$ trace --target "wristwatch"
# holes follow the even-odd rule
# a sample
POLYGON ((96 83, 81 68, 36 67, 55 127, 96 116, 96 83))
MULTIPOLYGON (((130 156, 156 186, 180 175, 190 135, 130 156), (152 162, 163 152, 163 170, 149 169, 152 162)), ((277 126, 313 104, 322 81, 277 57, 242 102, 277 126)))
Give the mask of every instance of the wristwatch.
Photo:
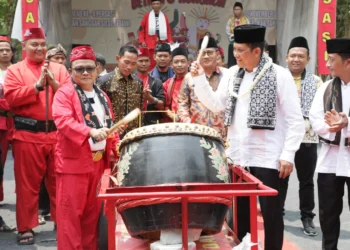
POLYGON ((37 82, 36 84, 35 82, 35 87, 39 92, 44 90, 45 89, 41 86, 38 86, 37 82))

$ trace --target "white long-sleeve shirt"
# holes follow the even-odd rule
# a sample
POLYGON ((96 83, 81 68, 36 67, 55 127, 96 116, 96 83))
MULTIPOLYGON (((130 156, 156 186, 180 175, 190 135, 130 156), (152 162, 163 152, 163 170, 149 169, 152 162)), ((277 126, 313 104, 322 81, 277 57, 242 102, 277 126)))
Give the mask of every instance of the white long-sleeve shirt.
MULTIPOLYGON (((332 173, 338 176, 343 176, 350 177, 350 148, 345 146, 345 138, 350 138, 350 123, 349 123, 348 127, 344 128, 341 133, 340 146, 326 144, 324 142, 319 153, 316 169, 316 172, 321 173, 332 173)), ((329 126, 325 123, 324 118, 325 113, 324 110, 324 104, 323 99, 325 91, 332 79, 321 86, 318 90, 313 101, 309 116, 310 122, 315 132, 321 137, 328 140, 333 141, 335 138, 336 134, 328 131, 329 126)), ((346 86, 343 81, 341 88, 342 94, 342 109, 344 113, 349 114, 350 106, 350 82, 346 86)), ((348 121, 350 122, 350 116, 348 117, 348 121)))
MULTIPOLYGON (((277 110, 276 114, 277 122, 274 130, 260 129, 252 129, 247 127, 247 123, 248 111, 250 103, 250 94, 237 100, 232 123, 228 129, 228 134, 229 146, 226 152, 227 156, 231 158, 235 164, 243 166, 260 167, 272 169, 279 169, 279 160, 285 160, 294 164, 295 153, 299 148, 305 132, 305 126, 301 111, 295 83, 290 73, 286 69, 274 64, 277 74, 277 110)), ((195 92, 199 99, 206 107, 214 112, 218 112, 226 108, 226 102, 229 96, 228 89, 228 80, 231 74, 236 70, 232 67, 222 79, 216 92, 213 92, 206 80, 205 75, 194 77, 195 92)), ((240 87, 239 93, 245 93, 251 86, 256 73, 256 68, 250 73, 246 71, 240 87)))

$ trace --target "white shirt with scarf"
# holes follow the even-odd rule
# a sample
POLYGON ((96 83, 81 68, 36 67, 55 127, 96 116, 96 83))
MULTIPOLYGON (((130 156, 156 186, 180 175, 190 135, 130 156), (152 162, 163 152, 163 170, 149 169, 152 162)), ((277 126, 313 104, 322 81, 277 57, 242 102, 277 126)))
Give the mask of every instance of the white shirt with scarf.
MULTIPOLYGON (((349 124, 348 127, 344 128, 341 133, 341 138, 339 146, 326 144, 324 142, 319 153, 316 169, 316 172, 321 173, 331 173, 340 176, 350 177, 350 148, 345 146, 345 138, 350 138, 350 117, 348 117, 349 124)), ((310 121, 313 128, 316 133, 323 138, 332 141, 335 139, 336 134, 328 131, 329 126, 325 123, 324 118, 325 113, 324 110, 324 105, 323 99, 325 91, 328 86, 332 80, 330 80, 322 85, 318 90, 313 101, 312 106, 310 110, 310 121)), ((343 81, 341 86, 342 98, 342 108, 343 112, 349 115, 350 105, 350 82, 346 86, 343 81)))
MULTIPOLYGON (((87 97, 88 98, 92 98, 94 99, 94 103, 91 103, 91 105, 99 121, 102 121, 102 125, 103 123, 104 127, 107 127, 105 121, 105 112, 104 108, 101 103, 95 91, 95 90, 91 91, 84 91, 84 92, 87 97)), ((104 140, 94 143, 92 140, 92 138, 89 138, 89 142, 91 150, 92 151, 97 151, 104 150, 106 146, 106 140, 104 140)))
MULTIPOLYGON (((273 64, 277 73, 277 107, 276 114, 277 122, 274 130, 252 129, 247 127, 247 123, 248 111, 250 103, 250 94, 238 99, 237 101, 232 123, 228 129, 228 133, 229 147, 226 151, 227 157, 231 158, 234 164, 250 167, 259 167, 271 169, 279 169, 279 160, 285 160, 294 164, 295 153, 299 148, 305 132, 305 126, 301 111, 295 83, 289 71, 277 65, 273 64)), ((195 93, 203 104, 209 109, 215 113, 226 109, 226 102, 229 97, 228 84, 231 74, 235 71, 232 66, 222 79, 216 92, 213 92, 206 80, 204 75, 194 77, 195 93)), ((256 73, 256 68, 251 72, 245 72, 238 94, 246 92, 251 86, 256 73)))

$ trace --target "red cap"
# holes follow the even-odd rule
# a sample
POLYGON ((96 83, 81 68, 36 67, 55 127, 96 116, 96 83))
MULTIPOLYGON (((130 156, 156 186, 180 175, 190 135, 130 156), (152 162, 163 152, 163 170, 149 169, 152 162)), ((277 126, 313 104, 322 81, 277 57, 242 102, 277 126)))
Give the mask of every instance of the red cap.
POLYGON ((129 32, 128 35, 128 37, 135 37, 134 32, 129 32))
POLYGON ((44 32, 42 28, 30 28, 23 31, 23 41, 25 41, 31 39, 45 39, 45 37, 44 32))
POLYGON ((224 56, 224 51, 222 47, 220 46, 218 46, 218 50, 220 55, 223 56, 224 56))
POLYGON ((149 48, 143 47, 141 47, 137 49, 138 51, 138 57, 150 57, 149 48))
POLYGON ((9 37, 5 36, 0 36, 0 41, 3 42, 7 42, 11 44, 11 41, 9 37))
POLYGON ((96 61, 96 56, 94 51, 91 46, 80 46, 73 48, 73 49, 70 55, 70 62, 72 62, 76 60, 91 60, 96 61))

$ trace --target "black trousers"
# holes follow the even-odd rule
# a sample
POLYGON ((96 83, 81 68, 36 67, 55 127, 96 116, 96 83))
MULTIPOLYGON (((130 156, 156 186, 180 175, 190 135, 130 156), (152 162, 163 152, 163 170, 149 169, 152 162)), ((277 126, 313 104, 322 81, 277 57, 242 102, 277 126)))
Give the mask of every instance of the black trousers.
MULTIPOLYGON (((322 241, 322 250, 337 250, 338 239, 340 232, 340 216, 342 212, 343 206, 343 199, 345 182, 347 184, 348 194, 350 193, 350 177, 341 177, 331 174, 319 173, 317 183, 318 181, 318 189, 320 221, 321 228, 323 236, 322 241)), ((348 203, 350 208, 350 199, 348 196, 348 203)))
MULTIPOLYGON (((284 225, 283 219, 282 210, 280 206, 280 198, 278 194, 277 196, 263 197, 259 197, 259 199, 262 215, 264 220, 265 240, 265 245, 264 249, 269 250, 282 250, 283 241, 284 225)), ((237 236, 241 241, 248 231, 250 233, 250 220, 249 213, 250 209, 249 204, 249 197, 237 197, 237 210, 238 230, 238 234, 237 236)), ((251 174, 258 178, 260 180, 266 185, 279 191, 279 172, 274 169, 261 168, 255 167, 251 167, 250 170, 251 174)))
MULTIPOLYGON (((312 218, 316 215, 312 212, 315 206, 314 189, 314 183, 313 179, 317 161, 317 144, 308 144, 302 143, 299 150, 296 152, 295 159, 295 166, 297 175, 299 182, 299 207, 301 215, 301 220, 308 218, 312 218)), ((289 176, 284 179, 280 179, 280 193, 282 210, 284 213, 284 207, 287 194, 288 184, 289 180, 289 176)))
POLYGON ((233 44, 229 44, 228 49, 228 58, 227 67, 229 68, 237 64, 236 58, 235 58, 233 53, 234 49, 233 48, 233 44))

